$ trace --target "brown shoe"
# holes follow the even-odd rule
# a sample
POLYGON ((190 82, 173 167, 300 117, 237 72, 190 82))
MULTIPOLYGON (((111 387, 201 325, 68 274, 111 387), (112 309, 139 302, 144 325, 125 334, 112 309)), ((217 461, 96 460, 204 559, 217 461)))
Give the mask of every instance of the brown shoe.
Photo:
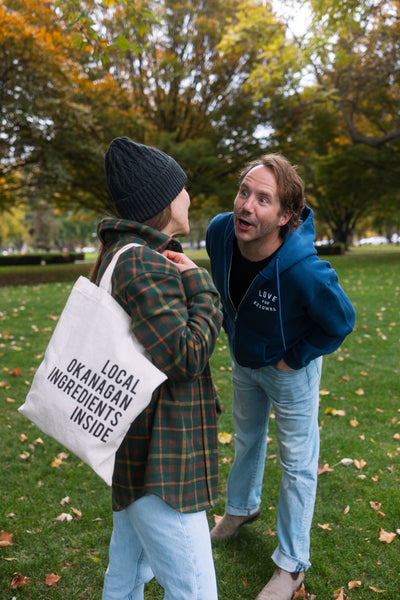
POLYGON ((245 516, 237 516, 226 513, 224 515, 219 521, 217 525, 211 530, 211 540, 220 540, 224 541, 236 536, 243 525, 253 522, 259 518, 261 514, 261 510, 259 508, 255 513, 245 516))
POLYGON ((291 600, 295 591, 300 588, 304 580, 304 571, 293 573, 289 572, 277 567, 274 572, 270 580, 257 597, 256 600, 291 600))

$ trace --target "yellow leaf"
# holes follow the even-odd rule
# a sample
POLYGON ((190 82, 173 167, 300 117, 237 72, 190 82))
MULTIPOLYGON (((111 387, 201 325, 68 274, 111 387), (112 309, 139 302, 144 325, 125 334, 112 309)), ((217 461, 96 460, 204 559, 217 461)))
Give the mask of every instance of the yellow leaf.
POLYGON ((348 600, 348 596, 345 594, 344 593, 343 588, 340 588, 340 590, 335 590, 334 592, 334 596, 335 600, 348 600))
POLYGON ((229 444, 232 440, 232 435, 226 432, 220 432, 218 435, 218 441, 223 444, 229 444))
POLYGON ((331 414, 334 416, 345 416, 346 412, 342 409, 327 408, 326 410, 325 408, 325 414, 331 414))

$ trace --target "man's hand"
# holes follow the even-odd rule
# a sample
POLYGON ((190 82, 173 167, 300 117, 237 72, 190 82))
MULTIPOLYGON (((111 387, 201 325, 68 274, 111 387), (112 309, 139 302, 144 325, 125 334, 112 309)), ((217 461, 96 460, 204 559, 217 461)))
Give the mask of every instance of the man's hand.
POLYGON ((162 253, 164 257, 165 257, 176 265, 181 272, 185 271, 192 268, 197 268, 197 265, 183 253, 181 253, 169 250, 167 250, 162 253))
POLYGON ((283 358, 274 366, 279 370, 284 371, 292 371, 293 369, 287 365, 283 358))

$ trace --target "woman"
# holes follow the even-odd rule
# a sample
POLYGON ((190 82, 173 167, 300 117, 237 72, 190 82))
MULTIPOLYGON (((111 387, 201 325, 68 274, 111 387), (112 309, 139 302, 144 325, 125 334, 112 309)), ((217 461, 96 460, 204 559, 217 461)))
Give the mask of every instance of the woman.
POLYGON ((115 252, 130 242, 140 244, 123 253, 119 258, 112 277, 112 295, 132 317, 132 330, 155 364, 169 378, 154 393, 151 403, 132 425, 117 453, 112 488, 114 523, 102 600, 138 600, 144 598, 144 584, 155 577, 165 591, 165 600, 217 600, 217 591, 209 531, 205 511, 217 503, 217 397, 212 381, 208 362, 219 333, 222 319, 218 294, 208 274, 183 254, 179 243, 172 238, 189 234, 188 212, 190 201, 185 185, 187 176, 174 159, 154 148, 139 144, 126 137, 114 139, 105 155, 105 172, 115 215, 100 222, 98 232, 102 245, 93 279, 98 282, 115 252))

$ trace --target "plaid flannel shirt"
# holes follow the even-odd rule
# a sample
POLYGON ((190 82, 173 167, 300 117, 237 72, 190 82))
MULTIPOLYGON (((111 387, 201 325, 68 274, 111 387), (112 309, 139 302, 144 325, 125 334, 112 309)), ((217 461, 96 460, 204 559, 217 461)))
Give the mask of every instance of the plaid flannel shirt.
POLYGON ((112 485, 113 510, 120 510, 147 493, 156 494, 179 512, 193 512, 213 507, 217 502, 217 478, 218 468, 217 445, 217 417, 218 399, 211 377, 209 361, 221 328, 222 316, 219 306, 219 296, 207 271, 198 267, 181 273, 178 268, 159 254, 167 248, 176 249, 177 242, 149 227, 131 221, 108 218, 102 221, 99 228, 99 236, 104 245, 97 282, 117 249, 131 242, 142 244, 127 251, 119 258, 112 277, 112 295, 132 317, 132 331, 150 355, 154 364, 169 377, 154 393, 150 404, 134 422, 117 452, 112 485))

